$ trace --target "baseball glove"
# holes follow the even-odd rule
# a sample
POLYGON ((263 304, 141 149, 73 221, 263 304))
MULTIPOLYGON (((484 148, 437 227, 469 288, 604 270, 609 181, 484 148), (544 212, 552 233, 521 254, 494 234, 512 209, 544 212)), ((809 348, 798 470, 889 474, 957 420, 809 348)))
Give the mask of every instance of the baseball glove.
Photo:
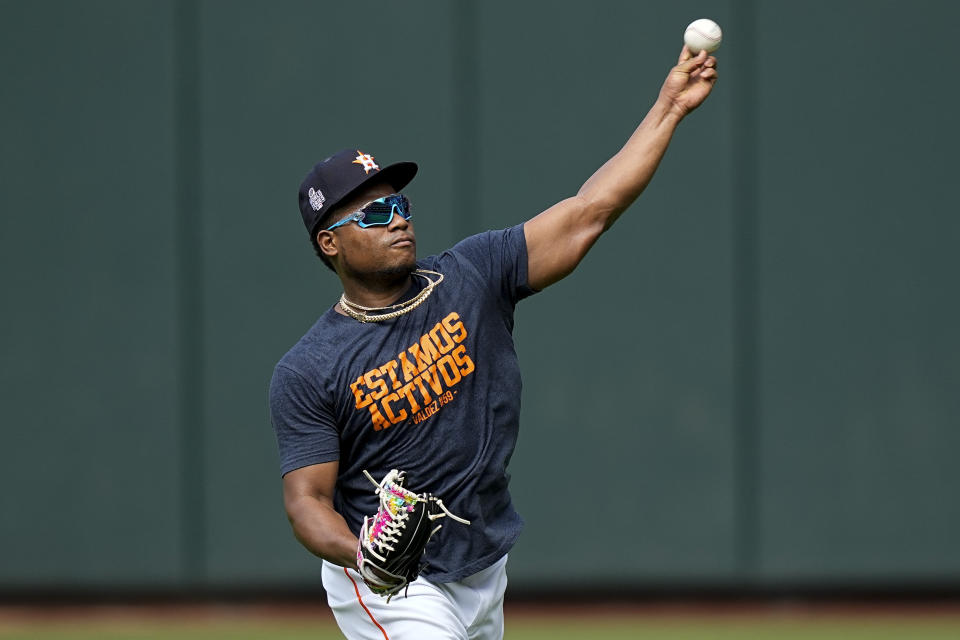
POLYGON ((417 578, 423 567, 421 561, 427 542, 443 525, 433 526, 435 520, 448 516, 459 522, 469 525, 469 521, 458 517, 449 512, 440 499, 428 493, 416 494, 402 486, 405 479, 403 471, 391 470, 379 484, 367 471, 363 472, 373 484, 380 499, 379 509, 374 516, 365 518, 359 538, 357 554, 357 565, 360 575, 371 591, 387 598, 387 602, 417 578))

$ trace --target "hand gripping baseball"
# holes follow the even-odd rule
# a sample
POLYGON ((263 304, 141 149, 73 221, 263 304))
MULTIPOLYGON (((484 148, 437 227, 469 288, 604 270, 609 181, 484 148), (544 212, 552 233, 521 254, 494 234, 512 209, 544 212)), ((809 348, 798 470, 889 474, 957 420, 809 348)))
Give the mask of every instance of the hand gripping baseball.
POLYGON ((710 93, 717 80, 717 59, 713 56, 709 56, 705 50, 700 51, 695 57, 688 47, 684 45, 678 60, 678 64, 671 69, 660 91, 661 98, 669 101, 682 117, 698 107, 710 93))
POLYGON ((379 484, 367 471, 363 472, 376 488, 375 493, 380 497, 380 505, 376 515, 365 518, 359 538, 357 554, 357 566, 362 579, 373 592, 387 597, 387 601, 417 578, 422 568, 421 561, 427 542, 443 525, 432 526, 434 521, 447 516, 469 526, 469 521, 458 517, 448 511, 440 499, 428 493, 417 494, 402 487, 405 477, 403 471, 391 470, 379 484))

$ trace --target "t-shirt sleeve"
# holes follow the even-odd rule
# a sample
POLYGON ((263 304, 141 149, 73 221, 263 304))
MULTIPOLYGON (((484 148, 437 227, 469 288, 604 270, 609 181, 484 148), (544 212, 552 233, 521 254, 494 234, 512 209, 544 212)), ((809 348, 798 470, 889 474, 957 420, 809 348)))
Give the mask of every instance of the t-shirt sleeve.
POLYGON ((281 464, 281 475, 305 466, 339 460, 339 435, 333 413, 315 388, 298 372, 281 364, 276 367, 271 381, 269 396, 272 423, 276 434, 281 464))
POLYGON ((524 298, 536 292, 528 283, 528 262, 526 241, 522 224, 501 230, 489 231, 466 238, 452 248, 452 252, 471 264, 500 297, 508 301, 512 306, 524 298))

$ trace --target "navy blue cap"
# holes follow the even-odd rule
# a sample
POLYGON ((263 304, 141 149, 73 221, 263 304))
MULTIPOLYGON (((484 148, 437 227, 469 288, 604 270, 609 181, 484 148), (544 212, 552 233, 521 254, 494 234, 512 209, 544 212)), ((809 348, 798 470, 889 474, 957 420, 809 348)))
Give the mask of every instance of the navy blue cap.
POLYGON ((299 191, 299 205, 304 223, 311 237, 316 233, 319 220, 340 202, 350 197, 362 187, 383 182, 389 184, 398 192, 402 189, 413 179, 419 167, 414 162, 402 162, 393 164, 381 169, 373 156, 355 149, 345 149, 316 164, 301 183, 299 191))

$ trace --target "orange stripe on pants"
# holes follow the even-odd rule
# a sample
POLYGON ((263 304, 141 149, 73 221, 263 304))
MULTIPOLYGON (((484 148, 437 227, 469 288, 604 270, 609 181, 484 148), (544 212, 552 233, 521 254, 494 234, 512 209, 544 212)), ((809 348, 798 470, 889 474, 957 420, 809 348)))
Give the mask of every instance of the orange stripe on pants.
POLYGON ((384 628, 380 625, 366 606, 363 601, 356 583, 350 575, 347 568, 344 566, 343 571, 353 585, 358 601, 371 620, 383 634, 385 640, 390 640, 384 628))

